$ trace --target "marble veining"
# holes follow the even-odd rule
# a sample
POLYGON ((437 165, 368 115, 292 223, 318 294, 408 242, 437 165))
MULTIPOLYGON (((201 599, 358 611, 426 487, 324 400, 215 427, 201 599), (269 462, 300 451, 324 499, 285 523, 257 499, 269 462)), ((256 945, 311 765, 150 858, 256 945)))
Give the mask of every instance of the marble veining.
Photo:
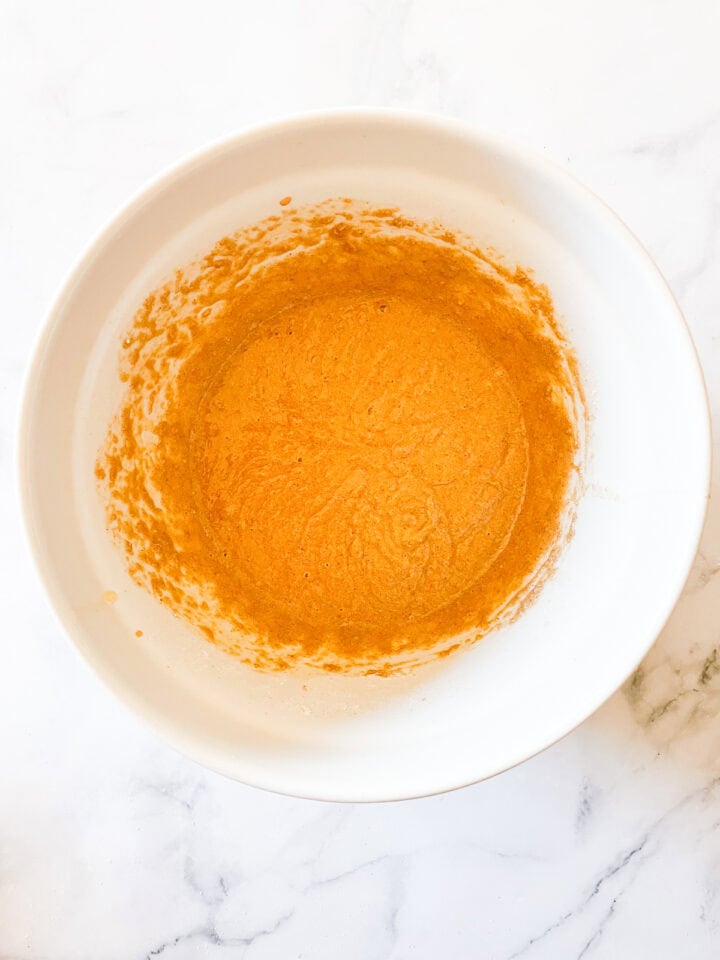
POLYGON ((701 549, 680 602, 648 657, 618 693, 579 729, 540 756, 498 778, 452 794, 401 804, 342 806, 275 797, 225 780, 178 756, 118 705, 79 661, 52 618, 30 564, 20 528, 13 462, 15 421, 23 368, 50 298, 79 251, 119 204, 175 158, 243 125, 298 110, 351 104, 407 106, 456 116, 511 136, 566 166, 611 204, 652 253, 681 303, 700 353, 714 416, 720 412, 720 302, 718 272, 720 233, 720 66, 717 56, 720 9, 712 0, 683 4, 612 0, 595 7, 558 0, 541 4, 414 0, 245 4, 129 1, 122 5, 7 1, 0 10, 0 88, 6 136, 0 158, 0 262, 4 265, 0 385, 0 607, 4 629, 0 690, 0 960, 292 960, 512 960, 613 960, 620 958, 715 960, 720 954, 720 502, 716 480, 701 549))

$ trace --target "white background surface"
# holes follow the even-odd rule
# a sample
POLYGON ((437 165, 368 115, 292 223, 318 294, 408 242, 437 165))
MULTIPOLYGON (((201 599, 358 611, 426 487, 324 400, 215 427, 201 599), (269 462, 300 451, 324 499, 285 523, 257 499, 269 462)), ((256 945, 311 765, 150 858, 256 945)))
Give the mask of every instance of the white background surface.
POLYGON ((425 801, 362 807, 327 805, 272 796, 223 780, 174 754, 118 705, 79 661, 49 613, 23 544, 14 481, 14 432, 21 375, 50 298, 86 241, 142 182, 188 151, 249 123, 304 109, 359 104, 430 109, 503 132, 561 162, 611 203, 653 254, 681 302, 700 350, 715 415, 720 401, 720 60, 720 7, 712 0, 689 2, 450 2, 281 3, 13 3, 0 1, 0 257, 3 295, 0 361, 0 606, 3 630, 0 687, 0 957, 57 960, 135 958, 303 958, 309 960, 412 958, 714 958, 720 955, 720 599, 720 499, 713 500, 701 552, 677 612, 633 682, 571 736, 533 761, 491 782, 425 801))

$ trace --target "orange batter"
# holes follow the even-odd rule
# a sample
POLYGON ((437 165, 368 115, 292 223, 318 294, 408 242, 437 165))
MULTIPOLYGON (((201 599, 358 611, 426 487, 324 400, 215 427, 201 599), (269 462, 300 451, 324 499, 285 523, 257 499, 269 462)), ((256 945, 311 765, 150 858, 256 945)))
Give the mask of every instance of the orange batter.
POLYGON ((303 663, 333 670, 386 673, 441 655, 515 615, 548 574, 571 523, 584 413, 574 357, 554 318, 549 295, 522 271, 509 271, 440 228, 346 202, 329 202, 308 212, 290 211, 228 239, 145 302, 126 340, 122 376, 130 386, 96 470, 106 492, 110 527, 126 552, 131 575, 224 648, 260 668, 275 669, 303 663))

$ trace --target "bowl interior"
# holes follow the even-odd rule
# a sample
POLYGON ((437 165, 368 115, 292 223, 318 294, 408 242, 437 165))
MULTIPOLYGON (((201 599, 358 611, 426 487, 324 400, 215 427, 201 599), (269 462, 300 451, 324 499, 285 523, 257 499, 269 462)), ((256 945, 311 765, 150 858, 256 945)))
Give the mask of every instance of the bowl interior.
POLYGON ((28 387, 22 437, 22 482, 31 541, 54 606, 79 650, 116 692, 180 748, 207 765, 244 781, 289 793, 335 799, 391 799, 440 791, 489 776, 535 753, 571 729, 613 692, 645 653, 670 612, 686 577, 701 530, 708 479, 708 421, 702 380, 690 340, 676 306, 654 267, 622 225, 599 201, 561 172, 509 146, 443 122, 383 114, 358 113, 304 118, 242 135, 194 158, 154 184, 118 217, 91 248, 60 296, 38 348, 28 387), (286 194, 299 204, 346 195, 464 230, 511 262, 531 268, 548 287, 579 357, 591 415, 587 488, 579 509, 574 538, 537 602, 515 623, 437 667, 401 679, 334 678, 312 674, 260 675, 216 650, 129 581, 120 556, 108 539, 93 474, 94 460, 122 392, 116 373, 121 334, 145 295, 173 271, 229 232, 272 213, 286 194), (118 595, 111 605, 103 597, 109 589, 118 595))

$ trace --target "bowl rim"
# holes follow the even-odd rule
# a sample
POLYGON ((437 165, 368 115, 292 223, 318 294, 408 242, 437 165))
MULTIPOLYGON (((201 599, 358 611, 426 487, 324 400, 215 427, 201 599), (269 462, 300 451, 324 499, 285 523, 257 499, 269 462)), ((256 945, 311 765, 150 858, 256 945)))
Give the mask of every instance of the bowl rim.
POLYGON ((704 424, 701 456, 704 494, 698 503, 685 557, 677 569, 685 571, 658 609, 656 620, 639 655, 617 680, 598 693, 571 723, 548 735, 541 746, 480 776, 470 773, 460 782, 441 783, 423 792, 368 790, 365 796, 337 791, 298 792, 270 770, 264 778, 242 777, 242 783, 288 796, 333 802, 384 802, 433 796, 462 788, 500 774, 539 754, 575 730, 616 692, 640 664, 667 623, 685 587, 703 532, 711 489, 712 467, 712 432, 710 404, 699 356, 690 329, 670 286, 636 235, 605 201, 560 164, 510 138, 465 121, 416 110, 375 107, 340 107, 292 113, 260 123, 253 123, 191 151, 143 183, 94 233, 67 271, 35 335, 22 382, 16 430, 16 475, 23 526, 33 562, 56 621, 80 658, 128 709, 158 734, 171 748, 215 772, 236 780, 240 777, 224 768, 200 737, 181 729, 158 710, 154 710, 124 682, 80 644, 75 636, 74 615, 62 590, 55 584, 50 562, 43 555, 43 534, 35 522, 33 496, 29 477, 31 426, 36 392, 45 352, 57 327, 66 302, 90 266, 94 253, 123 227, 156 192, 223 153, 273 134, 298 129, 308 124, 333 126, 337 122, 357 124, 384 122, 462 139, 484 150, 494 150, 533 169, 593 207, 596 215, 620 232, 639 265, 644 267, 645 277, 671 309, 693 367, 694 378, 701 395, 704 424))

